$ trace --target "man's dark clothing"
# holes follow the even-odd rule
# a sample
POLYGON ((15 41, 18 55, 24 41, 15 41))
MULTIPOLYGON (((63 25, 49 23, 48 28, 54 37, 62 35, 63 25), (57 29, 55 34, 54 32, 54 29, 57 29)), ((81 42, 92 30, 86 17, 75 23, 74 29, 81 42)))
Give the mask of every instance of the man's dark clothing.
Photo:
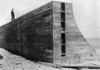
POLYGON ((11 20, 13 21, 15 18, 14 11, 12 9, 11 14, 11 18, 12 16, 11 20))

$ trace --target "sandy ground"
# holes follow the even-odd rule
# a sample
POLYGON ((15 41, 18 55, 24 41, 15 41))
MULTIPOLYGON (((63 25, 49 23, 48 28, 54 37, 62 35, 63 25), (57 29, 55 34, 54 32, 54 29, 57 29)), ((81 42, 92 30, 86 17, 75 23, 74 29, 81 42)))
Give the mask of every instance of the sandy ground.
MULTIPOLYGON (((0 59, 0 70, 65 70, 67 69, 55 68, 44 64, 38 63, 33 62, 24 58, 23 57, 12 54, 9 52, 5 50, 0 48, 0 55, 4 56, 3 57, 3 59, 0 59)), ((70 70, 71 70, 71 69, 70 68, 70 70)))
MULTIPOLYGON (((52 67, 49 65, 44 64, 40 63, 37 63, 26 59, 20 56, 12 54, 9 52, 1 48, 0 49, 0 55, 4 56, 3 57, 3 59, 0 59, 0 70, 74 70, 76 69, 62 68, 56 68, 52 67)), ((90 70, 88 69, 80 69, 83 70, 90 70)), ((93 69, 91 70, 95 70, 97 69, 93 69)), ((98 70, 100 70, 99 68, 98 70)))

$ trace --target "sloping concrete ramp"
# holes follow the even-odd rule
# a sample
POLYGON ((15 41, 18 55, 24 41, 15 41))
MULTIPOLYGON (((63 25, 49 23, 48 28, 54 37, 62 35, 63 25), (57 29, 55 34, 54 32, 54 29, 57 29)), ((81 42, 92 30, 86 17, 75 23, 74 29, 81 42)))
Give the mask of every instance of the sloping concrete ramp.
POLYGON ((91 61, 95 58, 97 53, 96 52, 94 48, 92 48, 83 35, 77 25, 74 17, 73 9, 72 4, 68 3, 65 3, 65 11, 59 11, 61 8, 60 2, 54 2, 53 5, 53 27, 54 25, 53 29, 54 27, 53 31, 54 47, 54 54, 55 52, 54 57, 55 64, 56 63, 60 63, 57 61, 61 60, 61 63, 80 63, 86 61, 91 61), (61 49, 61 33, 65 33, 66 35, 66 49, 65 47, 66 51, 66 56, 62 57, 61 56, 62 53, 59 51, 61 51, 60 47, 61 49), (58 28, 62 27, 61 26, 61 22, 65 22, 66 26, 65 31, 64 31, 58 28), (65 14, 65 21, 61 21, 61 13, 64 12, 65 14))
POLYGON ((68 14, 66 14, 66 22, 67 20, 66 25, 67 23, 66 28, 66 39, 67 43, 66 41, 68 47, 67 47, 66 51, 67 49, 66 53, 74 56, 74 58, 72 59, 76 60, 75 58, 79 59, 78 60, 79 61, 84 60, 85 58, 85 60, 89 58, 91 60, 92 57, 95 57, 96 53, 97 54, 94 48, 90 45, 82 34, 75 21, 74 15, 73 12, 72 8, 69 9, 72 11, 72 14, 71 12, 68 14))

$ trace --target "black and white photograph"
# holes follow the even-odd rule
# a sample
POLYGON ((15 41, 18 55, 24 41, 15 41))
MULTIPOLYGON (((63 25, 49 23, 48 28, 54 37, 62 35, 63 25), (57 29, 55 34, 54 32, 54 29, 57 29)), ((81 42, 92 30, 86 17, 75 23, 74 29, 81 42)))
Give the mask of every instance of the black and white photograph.
POLYGON ((0 70, 100 70, 100 0, 0 0, 0 70))

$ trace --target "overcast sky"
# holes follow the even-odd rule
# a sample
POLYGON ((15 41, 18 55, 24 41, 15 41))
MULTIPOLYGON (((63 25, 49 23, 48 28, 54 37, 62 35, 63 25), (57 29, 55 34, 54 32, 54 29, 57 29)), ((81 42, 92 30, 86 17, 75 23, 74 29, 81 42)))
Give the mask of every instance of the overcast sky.
MULTIPOLYGON (((80 30, 85 37, 88 38, 86 37, 92 38, 92 37, 96 38, 100 38, 100 0, 57 0, 55 1, 60 1, 72 3, 73 5, 74 14, 75 18, 77 24, 80 29, 80 30)), ((13 7, 15 12, 16 18, 17 18, 25 14, 30 11, 34 10, 35 8, 40 7, 40 6, 45 4, 53 0, 0 0, 0 26, 5 24, 9 22, 10 22, 11 18, 10 12, 13 7)))

